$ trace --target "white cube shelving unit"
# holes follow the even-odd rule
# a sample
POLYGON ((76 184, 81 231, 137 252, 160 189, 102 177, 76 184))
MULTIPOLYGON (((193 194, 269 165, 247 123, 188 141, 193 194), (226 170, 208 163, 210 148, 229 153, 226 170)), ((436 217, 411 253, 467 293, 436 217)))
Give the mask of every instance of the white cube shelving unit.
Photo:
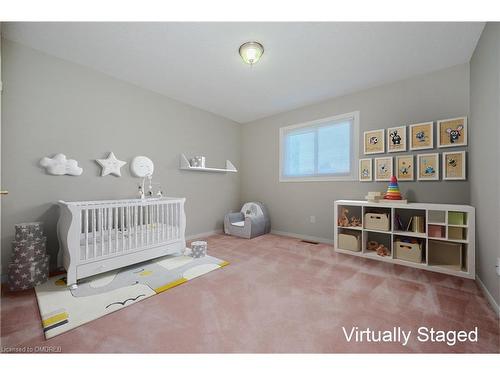
POLYGON ((350 200, 337 200, 334 205, 334 244, 336 252, 437 272, 466 278, 475 279, 475 208, 467 205, 434 204, 426 203, 411 203, 407 204, 387 202, 374 203, 366 201, 350 200), (398 238, 414 239, 422 244, 422 261, 418 263, 397 258, 394 243, 398 238), (365 227, 365 214, 371 212, 384 212, 389 214, 389 227, 388 231, 374 230, 365 227), (396 219, 396 214, 407 219, 412 216, 424 216, 424 233, 408 231, 404 228, 400 228, 396 219), (348 250, 339 248, 338 233, 360 233, 361 239, 359 251, 348 250), (348 208, 349 212, 348 217, 354 216, 362 218, 362 227, 342 227, 338 225, 338 220, 342 207, 348 208), (384 257, 376 254, 376 252, 367 250, 367 242, 372 238, 380 239, 390 251, 390 255, 384 257), (430 236, 429 229, 432 229, 434 236, 430 236))

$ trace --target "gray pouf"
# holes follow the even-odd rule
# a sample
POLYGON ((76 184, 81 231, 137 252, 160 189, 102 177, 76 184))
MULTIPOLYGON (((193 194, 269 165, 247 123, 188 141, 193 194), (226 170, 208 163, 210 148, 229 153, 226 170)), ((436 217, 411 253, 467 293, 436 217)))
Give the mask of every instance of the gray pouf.
POLYGON ((191 243, 191 256, 194 258, 200 258, 206 256, 207 252, 207 242, 205 241, 195 241, 191 243))

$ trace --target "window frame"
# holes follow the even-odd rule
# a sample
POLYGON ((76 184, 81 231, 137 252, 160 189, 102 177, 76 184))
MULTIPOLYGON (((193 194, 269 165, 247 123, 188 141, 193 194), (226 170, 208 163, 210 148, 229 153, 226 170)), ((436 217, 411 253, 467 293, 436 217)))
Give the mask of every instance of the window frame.
POLYGON ((332 181, 357 181, 358 174, 359 152, 359 126, 360 110, 315 120, 279 128, 279 182, 309 182, 332 181), (291 130, 312 127, 318 127, 329 122, 348 120, 346 119, 352 120, 352 132, 351 130, 352 140, 351 167, 350 173, 345 175, 323 175, 301 176, 291 177, 283 175, 284 167, 284 157, 285 145, 284 147, 285 135, 291 130))

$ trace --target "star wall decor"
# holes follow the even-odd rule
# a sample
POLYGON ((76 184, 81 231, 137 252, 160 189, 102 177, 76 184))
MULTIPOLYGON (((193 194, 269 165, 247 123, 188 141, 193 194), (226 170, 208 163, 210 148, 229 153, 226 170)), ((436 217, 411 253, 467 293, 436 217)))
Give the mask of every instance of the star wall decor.
POLYGON ((117 159, 112 151, 111 151, 106 159, 96 159, 96 162, 102 167, 102 171, 101 176, 105 176, 111 174, 115 175, 116 176, 121 176, 121 173, 120 168, 126 164, 126 162, 117 159))

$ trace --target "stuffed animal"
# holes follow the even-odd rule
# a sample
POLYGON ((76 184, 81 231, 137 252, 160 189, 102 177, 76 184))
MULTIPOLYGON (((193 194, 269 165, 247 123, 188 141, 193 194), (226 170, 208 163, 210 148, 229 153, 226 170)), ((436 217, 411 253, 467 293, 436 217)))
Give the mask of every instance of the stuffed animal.
POLYGON ((377 247, 376 251, 377 255, 382 256, 386 256, 390 255, 389 250, 382 244, 381 244, 377 247))
POLYGON ((361 222, 360 218, 358 218, 354 216, 352 216, 350 222, 350 226, 355 227, 359 227, 361 226, 361 222))
POLYGON ((338 226, 343 227, 348 227, 349 225, 349 220, 347 216, 349 210, 343 207, 341 209, 341 214, 339 219, 338 220, 338 226))
POLYGON ((368 241, 367 244, 367 250, 374 251, 379 247, 379 245, 377 241, 368 241))

